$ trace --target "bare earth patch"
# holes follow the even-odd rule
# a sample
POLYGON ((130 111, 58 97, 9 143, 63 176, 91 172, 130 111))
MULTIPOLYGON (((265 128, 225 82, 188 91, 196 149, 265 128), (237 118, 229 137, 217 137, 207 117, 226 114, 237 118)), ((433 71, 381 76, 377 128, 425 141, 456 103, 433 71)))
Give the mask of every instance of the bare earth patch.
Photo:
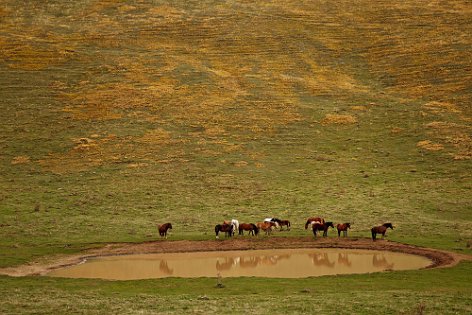
POLYGON ((381 250, 399 252, 423 256, 431 259, 433 264, 426 268, 447 267, 454 266, 463 260, 472 260, 471 256, 445 251, 420 247, 384 240, 373 241, 369 239, 355 238, 319 238, 315 240, 311 237, 272 237, 270 238, 238 238, 222 240, 192 241, 185 240, 171 241, 160 240, 141 243, 112 243, 98 249, 88 250, 76 255, 57 257, 50 257, 48 262, 38 262, 19 266, 0 269, 0 275, 21 276, 44 275, 50 271, 65 266, 77 264, 88 258, 100 256, 155 253, 174 253, 208 251, 218 251, 241 250, 296 248, 335 248, 381 250))

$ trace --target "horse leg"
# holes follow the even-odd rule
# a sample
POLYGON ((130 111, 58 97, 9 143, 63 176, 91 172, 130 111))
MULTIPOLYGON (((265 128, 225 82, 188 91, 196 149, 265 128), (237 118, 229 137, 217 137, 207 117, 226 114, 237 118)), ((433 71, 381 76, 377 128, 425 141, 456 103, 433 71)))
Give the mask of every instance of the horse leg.
POLYGON ((342 230, 338 230, 338 237, 340 237, 341 231, 342 230))
POLYGON ((376 232, 375 232, 372 230, 371 229, 372 239, 374 242, 376 239, 376 232))

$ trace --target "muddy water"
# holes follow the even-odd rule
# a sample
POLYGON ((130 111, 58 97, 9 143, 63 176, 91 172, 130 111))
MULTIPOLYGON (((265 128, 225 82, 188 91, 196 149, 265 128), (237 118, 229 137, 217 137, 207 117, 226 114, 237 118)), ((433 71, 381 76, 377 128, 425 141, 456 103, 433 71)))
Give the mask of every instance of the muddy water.
POLYGON ((273 249, 269 250, 257 250, 183 253, 148 254, 139 255, 111 256, 90 259, 81 264, 51 271, 47 276, 77 278, 97 278, 119 280, 146 279, 153 278, 176 277, 192 278, 197 277, 215 277, 219 274, 223 277, 237 277, 246 276, 284 278, 301 278, 313 276, 378 272, 388 270, 398 270, 419 269, 429 266, 432 262, 425 257, 401 253, 382 251, 338 249, 273 249))

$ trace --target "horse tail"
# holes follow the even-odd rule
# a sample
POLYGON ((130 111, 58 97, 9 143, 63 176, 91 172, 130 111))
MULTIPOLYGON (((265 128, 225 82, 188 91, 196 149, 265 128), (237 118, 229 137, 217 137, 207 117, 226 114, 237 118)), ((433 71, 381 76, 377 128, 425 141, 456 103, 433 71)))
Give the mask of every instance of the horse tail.
POLYGON ((311 221, 309 220, 307 220, 305 224, 305 229, 307 229, 309 224, 311 221))
POLYGON ((254 224, 252 224, 252 225, 255 235, 258 235, 259 231, 259 228, 254 224))
POLYGON ((372 240, 375 241, 376 237, 376 231, 375 233, 374 228, 372 228, 371 231, 372 236, 372 240))

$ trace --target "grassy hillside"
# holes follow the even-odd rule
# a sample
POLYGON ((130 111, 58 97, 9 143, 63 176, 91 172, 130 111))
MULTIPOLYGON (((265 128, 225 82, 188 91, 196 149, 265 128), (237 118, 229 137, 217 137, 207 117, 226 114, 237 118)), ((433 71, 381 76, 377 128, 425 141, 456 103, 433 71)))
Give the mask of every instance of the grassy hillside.
POLYGON ((170 221, 174 226, 174 238, 212 238, 212 226, 228 218, 254 222, 270 215, 289 219, 295 224, 292 235, 303 235, 304 218, 317 214, 333 221, 353 221, 353 235, 366 236, 371 225, 391 220, 397 228, 389 237, 399 241, 470 253, 472 210, 472 61, 472 8, 467 1, 307 1, 118 1, 38 1, 0 0, 0 266, 16 265, 53 253, 73 252, 102 242, 155 240, 155 224, 170 221))
POLYGON ((335 221, 355 221, 355 230, 362 231, 381 221, 390 220, 400 227, 396 236, 448 238, 462 248, 470 238, 471 204, 471 59, 472 9, 464 2, 410 2, 393 6, 390 2, 295 2, 275 1, 258 4, 250 2, 152 1, 49 1, 45 4, 2 0, 1 21, 1 173, 2 247, 20 248, 89 242, 141 240, 155 235, 155 222, 175 221, 176 233, 210 231, 214 223, 230 217, 253 221, 272 215, 287 218, 300 224, 308 215, 319 214, 335 221))

